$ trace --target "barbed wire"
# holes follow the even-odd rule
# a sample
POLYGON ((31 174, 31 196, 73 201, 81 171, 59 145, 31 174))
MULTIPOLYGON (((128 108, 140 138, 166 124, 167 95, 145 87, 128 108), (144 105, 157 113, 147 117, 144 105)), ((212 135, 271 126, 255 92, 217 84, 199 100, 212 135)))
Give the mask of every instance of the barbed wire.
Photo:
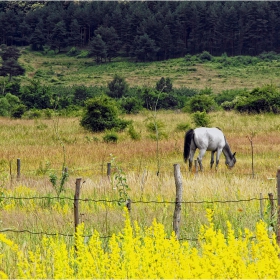
MULTIPOLYGON (((45 199, 50 200, 67 200, 74 201, 76 200, 84 202, 92 202, 99 203, 97 202, 112 203, 117 203, 120 201, 117 199, 113 200, 101 199, 80 198, 76 199, 71 197, 57 197, 59 196, 53 197, 44 196, 40 197, 26 197, 0 196, 0 202, 1 204, 1 199, 20 200, 41 200, 45 199)), ((272 200, 276 201, 278 199, 276 198, 270 199, 267 197, 263 197, 261 198, 253 198, 234 200, 217 200, 211 201, 207 200, 199 201, 181 201, 182 204, 195 204, 214 203, 233 203, 244 202, 257 201, 268 200, 272 200)), ((150 201, 137 200, 135 201, 131 200, 129 201, 133 204, 142 204, 140 203, 147 204, 151 203, 158 204, 173 204, 177 202, 175 201, 164 201, 148 200, 150 201)))
MULTIPOLYGON (((49 233, 41 231, 42 232, 33 232, 29 230, 23 229, 25 230, 2 229, 4 230, 0 230, 0 233, 10 232, 15 233, 26 233, 34 235, 39 235, 54 236, 58 236, 71 237, 71 238, 75 237, 75 234, 70 234, 62 233, 56 232, 58 233, 49 233)), ((203 237, 202 239, 196 238, 191 238, 181 237, 183 238, 178 238, 178 241, 184 241, 197 242, 201 240, 205 240, 203 237)), ((109 236, 99 236, 99 238, 104 239, 108 239, 112 237, 112 235, 107 235, 109 236)), ((86 238, 90 238, 93 236, 91 235, 84 235, 81 237, 86 238)), ((250 236, 250 239, 256 239, 256 236, 250 236)), ((242 236, 240 237, 244 238, 247 236, 242 236)), ((235 239, 241 238, 239 237, 235 237, 235 239)), ((229 238, 225 237, 226 240, 229 238)), ((123 239, 123 237, 120 238, 123 239)), ((270 237, 269 237, 270 239, 272 238, 270 237)), ((165 238, 168 239, 170 238, 165 238)))

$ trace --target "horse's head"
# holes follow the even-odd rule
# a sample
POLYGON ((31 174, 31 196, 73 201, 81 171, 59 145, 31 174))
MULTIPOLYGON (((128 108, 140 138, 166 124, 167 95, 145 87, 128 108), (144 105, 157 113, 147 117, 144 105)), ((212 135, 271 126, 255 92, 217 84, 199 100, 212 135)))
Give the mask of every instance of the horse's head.
POLYGON ((236 152, 234 152, 231 158, 232 159, 227 159, 226 162, 226 164, 229 169, 233 168, 236 162, 236 160, 235 156, 236 152))

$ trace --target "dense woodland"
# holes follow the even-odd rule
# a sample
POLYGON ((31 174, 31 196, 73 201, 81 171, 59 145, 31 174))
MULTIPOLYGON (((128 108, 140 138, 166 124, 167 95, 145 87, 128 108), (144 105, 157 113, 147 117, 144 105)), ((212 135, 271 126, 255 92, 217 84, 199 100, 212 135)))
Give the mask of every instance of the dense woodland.
POLYGON ((42 50, 45 45, 58 52, 63 51, 67 48, 75 47, 88 48, 98 61, 113 59, 113 57, 123 55, 134 58, 139 61, 159 60, 183 56, 187 54, 195 54, 207 51, 212 55, 220 55, 226 52, 228 56, 241 55, 257 55, 265 51, 273 51, 278 52, 280 48, 280 2, 276 1, 243 1, 140 1, 88 1, 5 1, 0 3, 0 44, 19 46, 31 45, 34 50, 42 50))

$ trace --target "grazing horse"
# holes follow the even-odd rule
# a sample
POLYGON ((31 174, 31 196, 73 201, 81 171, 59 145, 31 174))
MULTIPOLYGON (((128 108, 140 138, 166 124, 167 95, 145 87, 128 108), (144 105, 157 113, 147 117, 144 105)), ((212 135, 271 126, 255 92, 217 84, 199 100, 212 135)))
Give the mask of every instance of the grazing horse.
POLYGON ((206 151, 211 151, 211 156, 210 167, 212 168, 214 161, 214 154, 216 151, 216 169, 217 169, 221 153, 222 151, 226 159, 225 163, 228 168, 232 168, 236 164, 235 154, 237 153, 232 153, 224 135, 222 131, 218 128, 213 128, 199 127, 201 128, 191 129, 186 132, 185 136, 184 147, 184 152, 183 154, 185 163, 189 158, 189 170, 191 170, 194 155, 197 147, 200 151, 197 159, 201 170, 203 172, 202 159, 206 151))

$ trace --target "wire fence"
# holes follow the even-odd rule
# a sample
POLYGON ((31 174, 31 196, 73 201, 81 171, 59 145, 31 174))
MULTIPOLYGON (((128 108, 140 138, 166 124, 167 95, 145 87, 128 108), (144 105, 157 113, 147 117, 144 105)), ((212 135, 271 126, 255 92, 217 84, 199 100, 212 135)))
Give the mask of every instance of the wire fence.
MULTIPOLYGON (((174 173, 176 189, 176 198, 172 201, 164 200, 160 201, 154 200, 131 200, 127 203, 127 207, 130 213, 133 211, 135 206, 140 205, 145 205, 158 204, 174 206, 175 209, 173 215, 173 228, 179 240, 197 241, 197 238, 181 237, 179 233, 181 220, 181 208, 192 205, 207 205, 243 203, 255 202, 259 202, 259 217, 263 219, 264 213, 263 201, 268 201, 270 206, 269 220, 275 219, 277 213, 277 223, 274 227, 279 242, 280 244, 279 227, 278 223, 280 222, 278 210, 279 200, 280 195, 278 195, 278 199, 274 199, 272 194, 268 194, 268 197, 264 197, 233 200, 212 200, 190 201, 185 201, 178 197, 178 192, 182 191, 182 186, 178 186, 181 184, 180 171, 177 176, 174 168, 174 173)), ((86 203, 105 204, 112 203, 116 204, 119 203, 119 199, 94 199, 88 198, 84 199, 79 197, 77 194, 77 180, 76 183, 76 191, 74 197, 51 196, 40 196, 26 197, 6 196, 4 195, 0 196, 0 208, 2 203, 8 200, 19 201, 25 201, 30 200, 34 201, 38 200, 42 201, 45 200, 49 201, 56 200, 73 202, 74 206, 74 224, 75 228, 80 222, 79 203, 86 203)), ((27 229, 21 229, 5 228, 0 230, 0 232, 25 233, 33 235, 42 235, 53 236, 58 235, 70 237, 75 237, 74 231, 67 233, 55 232, 55 233, 43 231, 34 231, 27 229)), ((17 177, 20 178, 21 174, 21 164, 19 158, 17 161, 17 177)), ((106 174, 110 176, 111 167, 109 163, 107 163, 107 170, 106 174)), ((100 238, 106 239, 111 237, 111 235, 105 235, 100 238)), ((279 180, 280 176, 277 176, 277 185, 279 180)), ((92 235, 88 235, 84 237, 89 237, 92 235)))
MULTIPOLYGON (((73 197, 61 197, 55 196, 51 197, 45 196, 22 197, 8 196, 2 196, 0 199, 1 203, 6 200, 13 200, 17 201, 22 200, 30 200, 34 201, 39 200, 66 200, 74 203, 76 201, 80 202, 105 203, 114 203, 116 204, 120 201, 116 199, 95 199, 85 198, 87 199, 80 198, 76 199, 73 197)), ((244 202, 248 203, 254 201, 260 202, 260 210, 262 207, 261 205, 263 201, 269 201, 271 207, 271 211, 270 215, 274 216, 275 210, 274 202, 278 200, 271 197, 262 197, 260 198, 254 198, 235 200, 217 200, 209 201, 211 200, 191 201, 183 201, 179 202, 183 205, 202 204, 228 204, 244 202)), ((18 230, 6 228, 7 229, 0 229, 0 233, 10 232, 15 233, 27 233, 33 235, 37 235, 56 236, 58 235, 68 237, 73 237, 76 235, 73 233, 68 233, 54 232, 56 233, 41 231, 36 232, 26 229, 22 229, 18 230)), ((137 200, 135 201, 130 201, 129 210, 133 212, 134 205, 141 204, 149 205, 150 204, 166 204, 175 205, 177 201, 169 201, 165 200, 161 201, 150 200, 150 201, 137 200)), ((179 240, 186 241, 198 241, 198 238, 178 238, 179 240)), ((111 237, 111 235, 106 236, 101 236, 102 239, 107 239, 111 237)), ((91 235, 83 236, 90 239, 91 235)), ((259 214, 262 216, 262 213, 259 214)))

